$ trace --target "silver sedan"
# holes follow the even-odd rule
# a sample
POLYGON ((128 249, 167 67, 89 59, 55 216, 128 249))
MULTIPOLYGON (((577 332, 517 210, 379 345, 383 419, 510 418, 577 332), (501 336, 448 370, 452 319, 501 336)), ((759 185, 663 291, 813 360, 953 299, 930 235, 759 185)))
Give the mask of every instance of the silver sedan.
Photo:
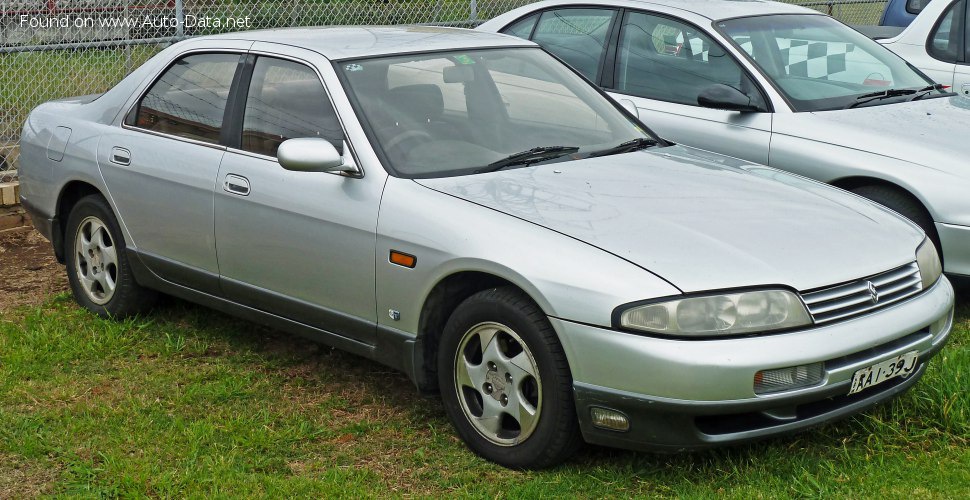
POLYGON ((550 0, 519 8, 481 25, 480 30, 507 33, 536 41, 632 108, 665 139, 790 171, 841 187, 886 205, 920 225, 941 250, 946 273, 970 278, 970 168, 966 161, 970 148, 962 132, 970 127, 970 100, 948 92, 884 47, 833 19, 806 8, 775 2, 744 2, 728 0, 550 0))
POLYGON ((473 31, 420 27, 275 30, 196 38, 162 51, 105 94, 46 103, 30 113, 22 138, 22 201, 67 268, 74 296, 81 305, 100 315, 122 316, 146 311, 158 291, 302 335, 405 371, 421 392, 440 392, 448 416, 467 445, 486 458, 511 467, 544 467, 565 459, 582 441, 638 449, 680 450, 746 441, 805 428, 858 412, 913 387, 950 334, 954 297, 934 247, 916 225, 874 203, 811 180, 712 153, 668 144, 604 94, 529 41, 473 31))

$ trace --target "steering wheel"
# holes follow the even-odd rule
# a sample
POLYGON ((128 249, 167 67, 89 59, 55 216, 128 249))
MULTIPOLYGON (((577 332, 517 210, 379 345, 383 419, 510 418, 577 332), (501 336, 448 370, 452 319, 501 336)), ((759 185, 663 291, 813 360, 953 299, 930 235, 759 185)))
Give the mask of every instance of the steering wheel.
POLYGON ((423 130, 410 129, 402 132, 391 138, 384 144, 384 148, 388 155, 404 158, 407 151, 422 144, 428 143, 434 140, 433 136, 429 133, 423 130))

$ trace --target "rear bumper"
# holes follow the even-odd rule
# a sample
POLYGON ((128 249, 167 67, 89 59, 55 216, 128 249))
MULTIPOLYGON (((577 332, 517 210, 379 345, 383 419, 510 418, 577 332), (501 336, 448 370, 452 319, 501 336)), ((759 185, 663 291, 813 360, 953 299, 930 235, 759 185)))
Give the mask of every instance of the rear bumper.
POLYGON ((940 223, 939 222, 934 224, 938 233, 943 251, 944 270, 947 274, 967 276, 970 276, 970 226, 940 223))
POLYGON ((898 395, 914 385, 926 370, 927 363, 945 344, 952 326, 954 292, 946 278, 918 296, 863 317, 798 332, 738 339, 711 341, 682 341, 639 336, 553 319, 573 371, 577 411, 585 439, 591 443, 623 448, 662 451, 680 451, 748 441, 795 431, 849 416, 898 395), (767 395, 756 395, 753 388, 754 374, 760 370, 814 363, 824 362, 824 379, 816 386, 767 395), (851 396, 847 395, 853 374, 862 368, 913 350, 920 352, 918 369, 908 377, 892 379, 851 396), (625 433, 593 427, 590 415, 591 407, 605 408, 623 413, 631 424, 625 433))
POLYGON ((63 246, 61 243, 61 233, 58 219, 54 216, 46 213, 22 195, 21 194, 20 201, 22 206, 30 217, 32 224, 35 229, 52 243, 57 261, 63 264, 63 246))

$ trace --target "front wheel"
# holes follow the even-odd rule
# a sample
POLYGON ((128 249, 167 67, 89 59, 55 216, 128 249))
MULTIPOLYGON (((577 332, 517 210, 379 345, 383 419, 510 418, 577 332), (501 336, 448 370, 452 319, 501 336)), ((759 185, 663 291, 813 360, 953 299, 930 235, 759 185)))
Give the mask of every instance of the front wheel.
POLYGON ((69 280, 74 297, 80 305, 101 316, 123 317, 146 311, 152 304, 156 296, 154 292, 140 287, 135 281, 125 251, 125 243, 118 224, 107 202, 100 195, 91 195, 80 199, 69 214, 64 241, 64 252, 69 280))
POLYGON ((568 459, 581 443, 573 398, 571 374, 563 351, 554 331, 543 313, 527 296, 512 288, 497 288, 477 293, 460 304, 446 324, 438 356, 439 379, 444 405, 449 417, 459 434, 471 449, 483 457, 508 467, 519 468, 544 468, 568 459))

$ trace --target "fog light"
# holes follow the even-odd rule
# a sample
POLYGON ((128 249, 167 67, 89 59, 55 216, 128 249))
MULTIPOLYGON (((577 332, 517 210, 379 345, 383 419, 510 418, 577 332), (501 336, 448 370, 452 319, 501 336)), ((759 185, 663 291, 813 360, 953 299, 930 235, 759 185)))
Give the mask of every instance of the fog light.
POLYGON ((815 363, 814 364, 760 371, 754 376, 754 393, 759 394, 765 394, 791 390, 815 385, 821 382, 823 378, 823 363, 815 363))
POLYGON ((629 421, 625 415, 617 411, 596 407, 592 407, 590 411, 593 425, 600 428, 616 431, 625 431, 629 430, 629 421))

